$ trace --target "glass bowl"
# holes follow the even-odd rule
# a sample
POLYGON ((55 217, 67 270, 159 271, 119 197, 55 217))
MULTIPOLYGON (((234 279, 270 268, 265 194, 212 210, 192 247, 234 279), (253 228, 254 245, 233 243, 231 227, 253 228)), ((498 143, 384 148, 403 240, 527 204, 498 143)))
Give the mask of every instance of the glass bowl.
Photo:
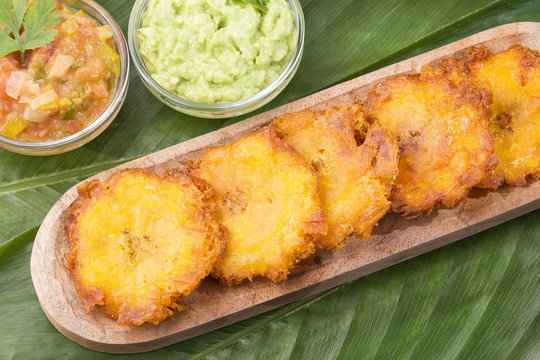
POLYGON ((56 140, 37 142, 27 142, 13 139, 0 135, 0 147, 10 151, 27 155, 50 155, 62 153, 79 147, 87 143, 102 133, 115 118, 124 102, 127 92, 129 80, 129 59, 126 41, 120 28, 114 19, 105 9, 95 2, 91 0, 61 0, 60 2, 70 8, 84 11, 87 15, 103 25, 108 25, 111 29, 113 33, 113 37, 119 57, 120 65, 120 73, 118 77, 114 94, 105 112, 92 123, 80 131, 72 135, 56 140))
POLYGON ((227 118, 244 114, 263 106, 277 96, 288 84, 296 72, 300 63, 304 47, 304 35, 305 29, 304 18, 301 6, 298 0, 287 0, 293 13, 296 33, 296 45, 288 62, 279 76, 268 86, 252 96, 231 103, 209 104, 193 102, 180 97, 165 89, 153 79, 140 52, 137 34, 149 0, 136 0, 129 19, 128 36, 129 49, 136 69, 143 82, 153 95, 165 104, 176 110, 189 115, 205 118, 227 118))

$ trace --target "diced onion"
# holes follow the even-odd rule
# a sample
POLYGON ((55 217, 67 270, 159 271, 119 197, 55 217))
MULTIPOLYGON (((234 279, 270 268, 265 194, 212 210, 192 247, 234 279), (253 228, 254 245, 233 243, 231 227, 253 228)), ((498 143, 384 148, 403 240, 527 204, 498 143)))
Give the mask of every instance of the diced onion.
POLYGON ((39 85, 35 82, 30 80, 26 80, 23 84, 19 95, 21 99, 28 99, 34 97, 39 93, 40 89, 39 85))
POLYGON ((34 111, 28 106, 26 106, 24 112, 22 116, 24 120, 32 122, 41 122, 45 120, 49 114, 46 112, 38 111, 34 111))
POLYGON ((46 110, 50 111, 55 110, 50 106, 56 103, 56 111, 58 107, 58 96, 54 89, 50 88, 42 90, 36 97, 32 99, 22 100, 19 102, 23 103, 28 104, 33 111, 39 110, 47 106, 46 110))
POLYGON ((58 54, 50 67, 48 73, 48 79, 52 79, 57 78, 57 79, 62 78, 71 65, 76 61, 72 56, 68 55, 58 54))
POLYGON ((6 90, 6 94, 14 99, 18 99, 22 88, 24 83, 29 80, 32 81, 32 76, 26 71, 13 71, 11 74, 9 79, 7 83, 6 90))

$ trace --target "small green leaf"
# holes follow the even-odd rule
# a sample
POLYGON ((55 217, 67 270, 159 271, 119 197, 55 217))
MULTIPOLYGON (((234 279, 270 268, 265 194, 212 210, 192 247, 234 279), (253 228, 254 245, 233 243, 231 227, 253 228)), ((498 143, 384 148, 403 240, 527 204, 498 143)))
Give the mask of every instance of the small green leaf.
POLYGON ((25 0, 14 0, 13 3, 13 16, 15 24, 21 24, 22 21, 26 12, 27 6, 27 1, 25 0))
POLYGON ((0 29, 0 58, 10 53, 18 50, 18 45, 16 40, 8 35, 6 31, 2 29, 0 29))
POLYGON ((20 28, 24 15, 26 11, 26 0, 0 0, 0 23, 9 28, 13 32, 20 30, 20 28))
POLYGON ((32 6, 29 7, 23 22, 25 33, 24 50, 29 50, 41 47, 53 41, 58 31, 50 28, 56 25, 61 21, 60 11, 54 11, 56 5, 53 0, 41 0, 39 1, 35 1, 32 6))
POLYGON ((58 31, 52 28, 51 30, 41 32, 33 33, 29 37, 25 39, 23 46, 25 51, 34 49, 39 48, 53 41, 58 31))
POLYGON ((20 50, 23 64, 25 62, 24 55, 25 51, 41 47, 53 41, 58 31, 50 28, 58 24, 61 19, 59 11, 55 10, 56 4, 53 0, 35 0, 28 8, 26 0, 0 0, 0 22, 10 30, 14 37, 11 41, 10 38, 4 31, 0 36, 0 52, 1 56, 20 50), (21 37, 20 32, 22 27, 24 27, 24 42, 21 37))
MULTIPOLYGON (((56 5, 53 0, 41 0, 39 1, 35 1, 32 6, 29 7, 26 13, 23 24, 26 33, 28 33, 35 38, 39 37, 41 32, 47 32, 53 30, 46 30, 58 24, 61 19, 61 15, 59 11, 54 11, 56 5)), ((28 36, 25 40, 25 45, 29 40, 28 36)), ((25 46, 27 50, 30 48, 25 46)))
POLYGON ((251 5, 260 11, 264 13, 266 13, 268 9, 267 6, 269 0, 240 0, 243 2, 251 5))

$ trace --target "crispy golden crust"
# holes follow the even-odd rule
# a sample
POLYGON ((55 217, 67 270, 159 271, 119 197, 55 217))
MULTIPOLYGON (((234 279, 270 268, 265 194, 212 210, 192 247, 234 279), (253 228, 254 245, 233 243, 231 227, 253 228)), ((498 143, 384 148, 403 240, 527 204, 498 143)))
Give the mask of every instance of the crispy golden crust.
POLYGON ((337 249, 346 244, 346 236, 352 233, 364 239, 369 237, 374 226, 386 213, 390 207, 389 197, 393 178, 397 175, 397 156, 398 152, 397 139, 388 129, 377 126, 369 126, 365 120, 361 104, 339 108, 332 107, 324 111, 314 111, 309 109, 296 113, 283 115, 275 119, 272 124, 279 136, 296 149, 301 156, 317 170, 321 183, 321 199, 325 215, 328 221, 328 233, 316 239, 319 246, 326 249, 337 249))
POLYGON ((198 179, 195 183, 191 177, 184 174, 160 177, 148 170, 138 169, 129 169, 115 173, 108 179, 102 182, 94 180, 83 183, 79 188, 79 197, 71 207, 66 220, 66 231, 73 245, 66 264, 85 308, 90 309, 96 305, 107 315, 122 325, 139 325, 146 322, 156 324, 182 309, 179 299, 187 295, 197 287, 201 279, 209 274, 214 263, 221 257, 226 245, 226 230, 216 221, 216 209, 212 201, 214 191, 198 179))
POLYGON ((447 76, 427 66, 419 74, 403 75, 389 78, 376 85, 368 95, 366 106, 369 120, 377 119, 381 125, 389 127, 397 136, 400 150, 399 171, 391 198, 393 211, 409 216, 416 216, 422 213, 428 213, 436 205, 441 203, 447 206, 454 206, 464 199, 471 187, 477 185, 496 164, 486 111, 491 101, 490 95, 487 91, 473 87, 463 83, 457 85, 447 76))
POLYGON ((493 95, 493 102, 488 110, 488 117, 491 121, 490 130, 493 137, 495 151, 499 159, 499 164, 478 186, 495 189, 505 182, 512 185, 525 185, 527 176, 531 175, 535 178, 540 178, 540 56, 538 52, 519 46, 513 46, 494 55, 483 45, 471 49, 463 59, 448 59, 441 65, 442 69, 457 81, 469 82, 477 86, 489 90, 493 95))
POLYGON ((277 282, 286 279, 290 269, 297 262, 307 257, 315 251, 314 237, 326 233, 327 227, 319 197, 319 182, 317 174, 294 150, 276 136, 273 128, 267 127, 257 131, 249 133, 231 145, 209 148, 196 160, 191 171, 194 175, 207 181, 218 193, 218 219, 228 229, 229 242, 223 258, 214 268, 212 275, 231 285, 256 276, 263 276, 277 282))

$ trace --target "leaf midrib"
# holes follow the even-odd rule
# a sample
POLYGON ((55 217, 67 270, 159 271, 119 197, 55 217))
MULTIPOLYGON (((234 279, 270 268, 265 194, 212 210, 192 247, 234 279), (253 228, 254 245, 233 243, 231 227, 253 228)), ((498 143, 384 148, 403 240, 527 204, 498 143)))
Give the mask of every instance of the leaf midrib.
POLYGON ((77 168, 55 173, 35 177, 16 182, 13 182, 0 185, 0 195, 25 190, 44 185, 48 185, 80 178, 85 178, 100 172, 122 164, 136 158, 137 157, 125 157, 127 158, 122 158, 115 161, 103 163, 81 168, 77 168))

